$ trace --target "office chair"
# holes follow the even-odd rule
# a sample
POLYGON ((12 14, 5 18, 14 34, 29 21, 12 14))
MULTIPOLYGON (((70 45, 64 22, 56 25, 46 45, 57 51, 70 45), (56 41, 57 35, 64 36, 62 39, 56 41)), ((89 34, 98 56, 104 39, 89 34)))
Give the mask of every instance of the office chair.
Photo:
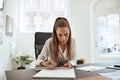
POLYGON ((35 49, 35 58, 37 59, 39 54, 41 53, 43 47, 46 40, 52 36, 52 33, 48 32, 36 32, 35 35, 35 41, 34 45, 35 49))

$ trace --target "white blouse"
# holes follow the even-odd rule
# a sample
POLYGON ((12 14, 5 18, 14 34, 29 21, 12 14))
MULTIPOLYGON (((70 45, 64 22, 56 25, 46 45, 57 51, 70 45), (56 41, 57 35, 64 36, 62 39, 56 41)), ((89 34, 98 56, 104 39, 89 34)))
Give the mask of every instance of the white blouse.
MULTIPOLYGON (((46 60, 50 60, 51 59, 51 55, 50 54, 52 50, 50 46, 51 44, 52 38, 48 38, 50 39, 46 40, 45 44, 39 56, 38 55, 38 59, 36 61, 36 65, 39 65, 42 61, 46 60)), ((59 48, 58 59, 57 66, 60 66, 67 62, 67 55, 66 57, 67 51, 67 47, 64 52, 62 50, 59 44, 59 48)), ((70 59, 70 62, 73 66, 76 65, 76 53, 77 55, 76 50, 76 46, 75 39, 72 38, 72 47, 73 51, 72 49, 73 53, 72 51, 73 57, 71 61, 70 59)))

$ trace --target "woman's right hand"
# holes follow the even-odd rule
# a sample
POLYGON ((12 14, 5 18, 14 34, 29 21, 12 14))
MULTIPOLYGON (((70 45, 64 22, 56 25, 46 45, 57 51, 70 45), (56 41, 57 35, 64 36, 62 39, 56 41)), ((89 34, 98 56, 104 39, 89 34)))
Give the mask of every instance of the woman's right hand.
POLYGON ((54 69, 57 65, 57 63, 55 61, 51 60, 49 60, 49 65, 46 67, 49 69, 54 69))
POLYGON ((49 62, 47 61, 42 61, 40 64, 45 67, 47 67, 49 64, 49 62))
POLYGON ((51 60, 47 61, 43 61, 42 60, 41 65, 47 67, 49 69, 54 69, 57 65, 57 63, 55 61, 51 60))

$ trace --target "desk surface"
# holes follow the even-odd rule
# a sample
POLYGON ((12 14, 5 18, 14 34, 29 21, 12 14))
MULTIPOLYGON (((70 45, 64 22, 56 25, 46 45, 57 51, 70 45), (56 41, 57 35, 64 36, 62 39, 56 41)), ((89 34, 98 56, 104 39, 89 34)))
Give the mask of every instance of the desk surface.
POLYGON ((95 75, 95 76, 88 77, 76 79, 79 80, 112 80, 108 78, 106 78, 104 77, 99 75, 95 75))
MULTIPOLYGON (((5 71, 7 79, 6 77, 6 79, 9 80, 31 80, 32 76, 36 73, 39 72, 33 69, 26 69, 24 70, 11 70, 7 71, 9 70, 5 71)), ((107 68, 97 71, 89 72, 81 70, 79 70, 75 69, 76 79, 79 80, 111 80, 109 79, 108 79, 102 76, 98 75, 98 73, 103 72, 111 72, 116 70, 112 69, 105 69, 107 68)), ((107 62, 95 63, 86 64, 82 64, 77 66, 78 67, 89 66, 89 65, 104 66, 105 67, 110 66, 116 64, 120 64, 120 61, 111 61, 107 62)))

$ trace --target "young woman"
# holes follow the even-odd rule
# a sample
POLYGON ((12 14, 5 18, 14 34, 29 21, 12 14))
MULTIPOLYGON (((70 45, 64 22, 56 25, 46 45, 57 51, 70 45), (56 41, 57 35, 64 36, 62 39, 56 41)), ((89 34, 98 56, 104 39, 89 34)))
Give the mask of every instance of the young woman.
POLYGON ((52 69, 56 67, 60 67, 60 66, 72 68, 73 65, 76 65, 76 46, 75 41, 71 36, 71 31, 69 23, 67 19, 63 17, 58 17, 55 21, 54 27, 53 30, 52 37, 47 40, 46 41, 44 46, 39 56, 38 57, 37 62, 37 66, 42 66, 46 67, 50 69, 52 69))

